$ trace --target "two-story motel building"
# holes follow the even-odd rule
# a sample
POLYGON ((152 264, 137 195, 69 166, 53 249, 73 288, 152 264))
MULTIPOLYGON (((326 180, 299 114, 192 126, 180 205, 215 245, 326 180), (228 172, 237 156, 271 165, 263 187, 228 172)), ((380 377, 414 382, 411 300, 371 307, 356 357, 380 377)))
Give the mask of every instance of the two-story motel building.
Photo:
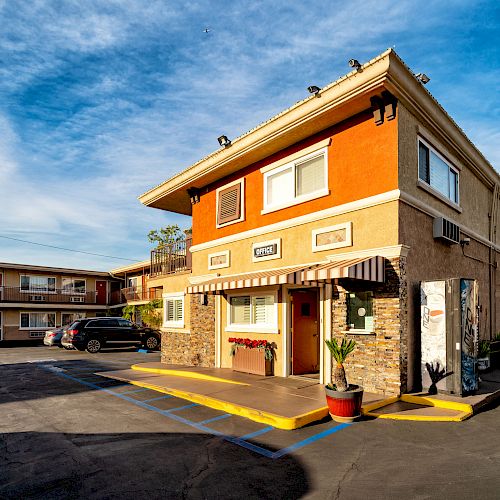
POLYGON ((139 197, 144 205, 192 216, 192 241, 153 257, 148 287, 163 288, 164 314, 162 362, 221 367, 231 367, 229 337, 271 340, 276 345, 275 376, 306 375, 327 383, 331 372, 331 359, 323 340, 345 334, 355 339, 358 346, 348 365, 351 383, 359 383, 369 391, 397 395, 420 385, 419 281, 463 276, 476 279, 480 290, 480 335, 486 339, 499 329, 497 314, 497 280, 499 175, 392 49, 260 125, 139 197), (459 244, 468 237, 470 245, 459 244))

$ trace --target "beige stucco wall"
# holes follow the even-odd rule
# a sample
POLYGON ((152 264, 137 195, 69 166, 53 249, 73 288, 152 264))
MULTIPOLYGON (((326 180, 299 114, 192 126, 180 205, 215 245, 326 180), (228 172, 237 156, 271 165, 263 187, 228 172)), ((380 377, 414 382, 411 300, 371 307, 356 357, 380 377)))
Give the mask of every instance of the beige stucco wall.
POLYGON ((448 278, 459 277, 477 279, 479 286, 479 301, 481 308, 479 326, 480 338, 490 338, 490 314, 495 318, 495 310, 491 310, 489 298, 489 251, 488 247, 472 239, 470 245, 465 248, 465 253, 483 262, 479 262, 463 255, 460 245, 448 245, 434 239, 432 230, 433 218, 420 211, 401 202, 400 207, 400 242, 410 247, 407 259, 409 337, 409 389, 413 389, 419 380, 420 336, 420 281, 431 280, 443 280, 448 278))
POLYGON ((354 251, 390 246, 398 244, 398 230, 397 201, 393 201, 321 220, 307 223, 265 234, 221 245, 193 253, 193 276, 215 273, 220 275, 235 274, 324 261, 327 256, 354 251), (312 230, 352 221, 352 246, 316 252, 312 252, 312 230), (282 258, 256 262, 252 262, 252 244, 271 240, 281 237, 282 258), (230 267, 213 270, 208 270, 208 255, 225 250, 230 250, 230 267))
POLYGON ((399 189, 422 201, 426 204, 442 213, 446 217, 471 229, 485 238, 489 238, 489 220, 488 215, 491 208, 492 198, 492 188, 484 184, 459 158, 459 153, 423 124, 400 103, 398 106, 399 114, 398 124, 399 128, 398 144, 399 150, 399 189), (419 134, 439 152, 448 159, 451 164, 460 170, 459 179, 459 198, 462 211, 461 213, 417 185, 418 177, 418 150, 417 139, 419 134))

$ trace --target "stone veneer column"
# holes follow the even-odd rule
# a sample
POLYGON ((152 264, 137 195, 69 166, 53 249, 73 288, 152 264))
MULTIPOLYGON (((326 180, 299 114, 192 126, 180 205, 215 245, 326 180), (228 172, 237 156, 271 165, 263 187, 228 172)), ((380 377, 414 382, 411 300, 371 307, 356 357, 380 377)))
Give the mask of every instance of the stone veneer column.
POLYGON ((185 308, 190 307, 190 325, 185 325, 190 331, 189 333, 176 331, 173 329, 162 332, 161 362, 169 364, 179 364, 183 365, 211 367, 215 366, 215 296, 212 294, 207 294, 207 305, 200 304, 200 294, 187 294, 185 297, 185 308))
MULTIPOLYGON (((398 395, 405 392, 407 388, 408 350, 407 303, 408 297, 406 275, 406 258, 386 259, 386 284, 377 286, 367 283, 352 282, 348 284, 342 283, 352 291, 373 291, 374 335, 351 334, 347 335, 356 341, 356 348, 345 363, 346 372, 349 383, 362 385, 366 391, 391 395, 398 395)), ((339 285, 334 287, 332 305, 332 336, 341 339, 347 329, 346 287, 339 285)))

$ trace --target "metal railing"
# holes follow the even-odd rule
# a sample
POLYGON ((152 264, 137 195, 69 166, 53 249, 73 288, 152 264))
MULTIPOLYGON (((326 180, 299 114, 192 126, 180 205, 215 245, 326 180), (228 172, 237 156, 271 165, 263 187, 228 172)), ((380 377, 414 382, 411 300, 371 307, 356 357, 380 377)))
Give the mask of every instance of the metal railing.
POLYGON ((44 289, 30 289, 26 290, 19 287, 12 287, 2 286, 0 289, 0 302, 33 303, 48 303, 52 304, 56 303, 71 304, 101 304, 105 305, 109 304, 109 296, 104 300, 97 302, 98 298, 96 292, 92 291, 81 293, 77 293, 59 289, 50 290, 44 289))
POLYGON ((148 300, 148 301, 162 298, 162 294, 163 288, 152 288, 132 287, 122 289, 122 293, 126 301, 139 301, 148 300))
POLYGON ((151 251, 151 261, 150 276, 166 275, 189 270, 191 269, 192 261, 191 253, 189 250, 192 244, 192 238, 186 238, 186 239, 167 245, 158 248, 151 251))

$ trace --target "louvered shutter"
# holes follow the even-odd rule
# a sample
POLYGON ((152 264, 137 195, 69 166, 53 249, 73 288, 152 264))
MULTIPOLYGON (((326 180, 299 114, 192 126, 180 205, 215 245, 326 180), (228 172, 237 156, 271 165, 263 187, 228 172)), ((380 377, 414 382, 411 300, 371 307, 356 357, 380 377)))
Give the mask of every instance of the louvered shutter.
POLYGON ((217 218, 218 224, 224 224, 232 221, 237 220, 241 217, 241 183, 236 184, 218 192, 218 211, 217 218))
POLYGON ((171 322, 175 320, 174 317, 174 301, 172 300, 166 300, 166 320, 167 322, 171 322))
POLYGON ((182 321, 183 319, 183 309, 182 300, 179 299, 174 301, 175 305, 175 321, 182 321))

